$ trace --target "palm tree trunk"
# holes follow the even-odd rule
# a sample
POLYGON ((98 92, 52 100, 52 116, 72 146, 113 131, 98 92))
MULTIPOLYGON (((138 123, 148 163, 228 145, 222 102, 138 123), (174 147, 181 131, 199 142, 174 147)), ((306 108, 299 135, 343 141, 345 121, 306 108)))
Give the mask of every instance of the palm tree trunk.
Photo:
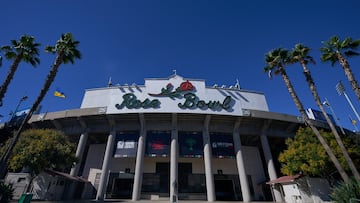
POLYGON ((360 88, 357 81, 356 80, 351 70, 350 66, 348 62, 345 58, 341 53, 337 51, 336 54, 343 69, 347 78, 350 83, 352 88, 356 95, 358 99, 359 101, 360 99, 360 88))
POLYGON ((344 145, 338 132, 333 123, 330 119, 323 106, 319 96, 315 85, 310 72, 307 68, 305 62, 303 60, 300 62, 303 68, 305 77, 315 101, 318 106, 322 112, 334 135, 337 142, 339 146, 352 173, 357 180, 360 181, 360 177, 359 173, 356 168, 344 145))
POLYGON ((0 88, 0 106, 1 106, 3 102, 3 98, 11 81, 12 80, 17 69, 22 59, 23 55, 21 54, 19 54, 15 59, 9 71, 3 84, 0 88))
POLYGON ((44 85, 38 97, 30 110, 31 114, 36 110, 42 101, 49 89, 56 76, 56 75, 61 64, 63 59, 63 53, 59 53, 51 70, 48 75, 44 85))
POLYGON ((321 135, 317 128, 314 126, 308 117, 303 106, 298 97, 284 68, 284 67, 280 66, 279 69, 282 76, 289 92, 296 106, 301 114, 301 115, 304 120, 305 124, 309 125, 310 129, 311 128, 323 147, 327 153, 337 169, 345 183, 348 183, 350 180, 348 176, 338 160, 325 140, 321 135))
POLYGON ((55 78, 59 68, 62 62, 64 54, 63 52, 60 52, 57 56, 54 64, 53 65, 51 70, 48 75, 44 85, 38 97, 32 106, 29 112, 25 117, 15 135, 9 147, 2 158, 0 168, 0 178, 4 178, 6 173, 6 168, 8 160, 16 144, 25 125, 31 117, 34 112, 38 107, 45 96, 51 85, 55 78))

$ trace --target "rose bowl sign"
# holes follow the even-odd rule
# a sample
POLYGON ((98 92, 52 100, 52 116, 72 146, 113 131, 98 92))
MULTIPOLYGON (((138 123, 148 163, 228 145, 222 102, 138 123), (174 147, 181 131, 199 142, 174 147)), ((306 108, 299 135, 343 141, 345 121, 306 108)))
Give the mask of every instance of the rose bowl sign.
POLYGON ((142 108, 146 109, 151 108, 161 108, 161 103, 159 99, 156 99, 158 97, 167 97, 173 100, 179 99, 181 101, 176 105, 182 109, 197 109, 205 110, 210 109, 216 111, 223 110, 227 110, 231 109, 233 100, 231 96, 226 96, 222 101, 216 100, 204 100, 198 97, 195 93, 196 89, 190 81, 186 80, 187 81, 181 83, 176 89, 172 83, 168 83, 165 87, 161 88, 160 93, 148 93, 148 95, 156 98, 154 99, 150 98, 146 98, 143 100, 138 99, 136 95, 132 93, 127 93, 122 96, 122 102, 114 105, 118 109, 128 108, 129 109, 138 109, 142 108))
POLYGON ((106 114, 131 113, 183 113, 206 114, 230 115, 239 116, 243 115, 243 109, 251 109, 265 111, 269 111, 264 93, 237 88, 231 86, 227 88, 224 86, 206 86, 205 80, 199 79, 187 79, 175 74, 167 78, 145 78, 145 82, 143 85, 131 84, 117 85, 100 88, 87 89, 80 108, 106 107, 106 114))

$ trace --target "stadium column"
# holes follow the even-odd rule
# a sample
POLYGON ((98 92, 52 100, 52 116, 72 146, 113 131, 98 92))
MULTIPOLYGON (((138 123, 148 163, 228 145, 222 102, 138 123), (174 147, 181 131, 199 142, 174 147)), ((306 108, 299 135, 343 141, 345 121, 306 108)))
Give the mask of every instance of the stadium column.
POLYGON ((177 120, 177 114, 172 114, 172 122, 171 141, 171 146, 170 165, 170 202, 177 202, 178 194, 178 183, 177 179, 178 175, 178 139, 177 120))
POLYGON ((145 150, 146 136, 145 119, 143 114, 139 114, 140 126, 140 133, 138 141, 138 145, 136 158, 135 171, 133 188, 132 197, 132 201, 136 201, 140 199, 141 194, 142 178, 143 169, 143 165, 145 150))
MULTIPOLYGON (((277 176, 274 164, 268 139, 266 132, 270 124, 270 122, 266 122, 263 127, 261 137, 260 135, 261 143, 266 163, 267 163, 267 168, 270 180, 278 179, 277 178, 277 176)), ((282 198, 280 191, 277 190, 272 187, 271 186, 272 193, 274 197, 273 197, 276 202, 281 202, 283 201, 282 198)))
POLYGON ((251 201, 250 189, 249 186, 245 168, 241 146, 240 131, 239 133, 240 120, 239 120, 235 123, 233 133, 234 148, 236 155, 236 161, 238 170, 239 178, 241 186, 241 190, 243 199, 243 202, 247 202, 251 201))
POLYGON ((104 196, 105 192, 107 179, 109 171, 108 172, 109 164, 110 160, 112 155, 116 133, 113 129, 108 136, 108 138, 105 153, 101 172, 100 181, 98 189, 96 196, 96 200, 100 201, 104 200, 104 196))
POLYGON ((204 152, 204 157, 205 173, 206 181, 207 197, 207 201, 211 202, 215 201, 215 199, 214 178, 212 166, 212 156, 210 139, 209 132, 209 125, 211 116, 207 115, 205 119, 203 132, 204 152))
POLYGON ((83 132, 85 133, 82 133, 79 139, 78 146, 77 144, 76 157, 78 158, 78 162, 75 164, 73 168, 71 168, 70 175, 73 176, 77 176, 79 171, 80 165, 83 155, 86 144, 88 137, 88 132, 83 132))

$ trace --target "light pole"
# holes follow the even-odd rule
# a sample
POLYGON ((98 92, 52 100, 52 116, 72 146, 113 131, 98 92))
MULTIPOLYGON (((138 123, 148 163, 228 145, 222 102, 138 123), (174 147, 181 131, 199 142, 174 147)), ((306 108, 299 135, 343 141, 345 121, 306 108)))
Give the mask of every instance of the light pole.
POLYGON ((18 111, 20 104, 28 98, 29 97, 25 95, 25 96, 22 97, 19 101, 14 111, 14 113, 13 111, 11 115, 10 122, 15 116, 17 111, 18 111))
POLYGON ((347 100, 356 116, 359 121, 360 121, 360 117, 352 103, 345 91, 345 88, 341 82, 342 81, 339 81, 336 86, 336 90, 340 96, 343 94, 347 100))
MULTIPOLYGON (((6 149, 4 153, 1 158, 0 163, 1 164, 0 167, 0 179, 3 178, 6 172, 7 166, 7 164, 5 160, 6 155, 9 153, 9 150, 11 146, 11 142, 8 147, 6 149)), ((15 116, 21 103, 27 99, 28 98, 26 95, 22 97, 19 101, 14 112, 12 113, 10 121, 10 125, 13 125, 12 120, 15 116)))
POLYGON ((335 119, 336 124, 340 127, 342 134, 345 135, 345 133, 340 123, 339 119, 336 115, 332 107, 327 99, 327 98, 324 99, 326 100, 322 103, 329 108, 331 112, 335 119))

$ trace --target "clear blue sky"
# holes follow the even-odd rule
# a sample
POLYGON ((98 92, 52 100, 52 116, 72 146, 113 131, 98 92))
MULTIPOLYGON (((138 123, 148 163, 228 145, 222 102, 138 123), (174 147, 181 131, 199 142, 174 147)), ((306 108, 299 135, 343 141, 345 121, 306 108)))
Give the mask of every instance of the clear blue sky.
MULTIPOLYGON (((276 76, 271 81, 263 71, 265 54, 272 49, 279 47, 291 49, 296 43, 302 43, 312 48, 311 54, 316 60, 318 64, 308 66, 311 70, 321 97, 328 99, 344 127, 353 130, 354 126, 350 123, 349 116, 356 118, 344 96, 339 96, 335 89, 336 82, 342 81, 355 107, 360 111, 360 106, 340 66, 332 67, 321 62, 319 49, 324 41, 337 34, 342 38, 350 36, 355 39, 360 38, 360 1, 356 0, 341 1, 337 0, 305 0, 301 1, 277 0, 270 1, 266 0, 177 0, 133 0, 75 1, 71 0, 55 1, 42 0, 32 1, 2 1, 1 8, 0 45, 9 44, 11 39, 19 39, 22 34, 33 35, 43 48, 47 45, 54 45, 62 33, 71 32, 80 43, 79 49, 84 57, 73 65, 62 65, 56 79, 42 104, 42 111, 57 111, 79 108, 85 89, 101 87, 106 86, 110 76, 114 84, 144 84, 144 78, 170 77, 173 69, 177 69, 177 74, 187 78, 205 79, 207 85, 217 84, 231 86, 238 80, 243 89, 263 92, 267 98, 270 111, 295 115, 299 114, 280 76, 276 76), (53 96, 53 92, 58 86, 68 97, 64 99, 53 96)), ((20 108, 30 107, 37 97, 47 75, 55 56, 41 52, 41 63, 36 69, 22 62, 6 94, 0 113, 5 116, 1 121, 6 121, 9 113, 15 109, 21 97, 26 94, 29 98, 21 104, 20 108)), ((305 107, 317 108, 304 79, 300 65, 288 67, 288 73, 305 107)), ((360 81, 360 56, 349 61, 356 77, 360 81)), ((10 65, 6 60, 0 70, 0 81, 2 84, 10 65)))

